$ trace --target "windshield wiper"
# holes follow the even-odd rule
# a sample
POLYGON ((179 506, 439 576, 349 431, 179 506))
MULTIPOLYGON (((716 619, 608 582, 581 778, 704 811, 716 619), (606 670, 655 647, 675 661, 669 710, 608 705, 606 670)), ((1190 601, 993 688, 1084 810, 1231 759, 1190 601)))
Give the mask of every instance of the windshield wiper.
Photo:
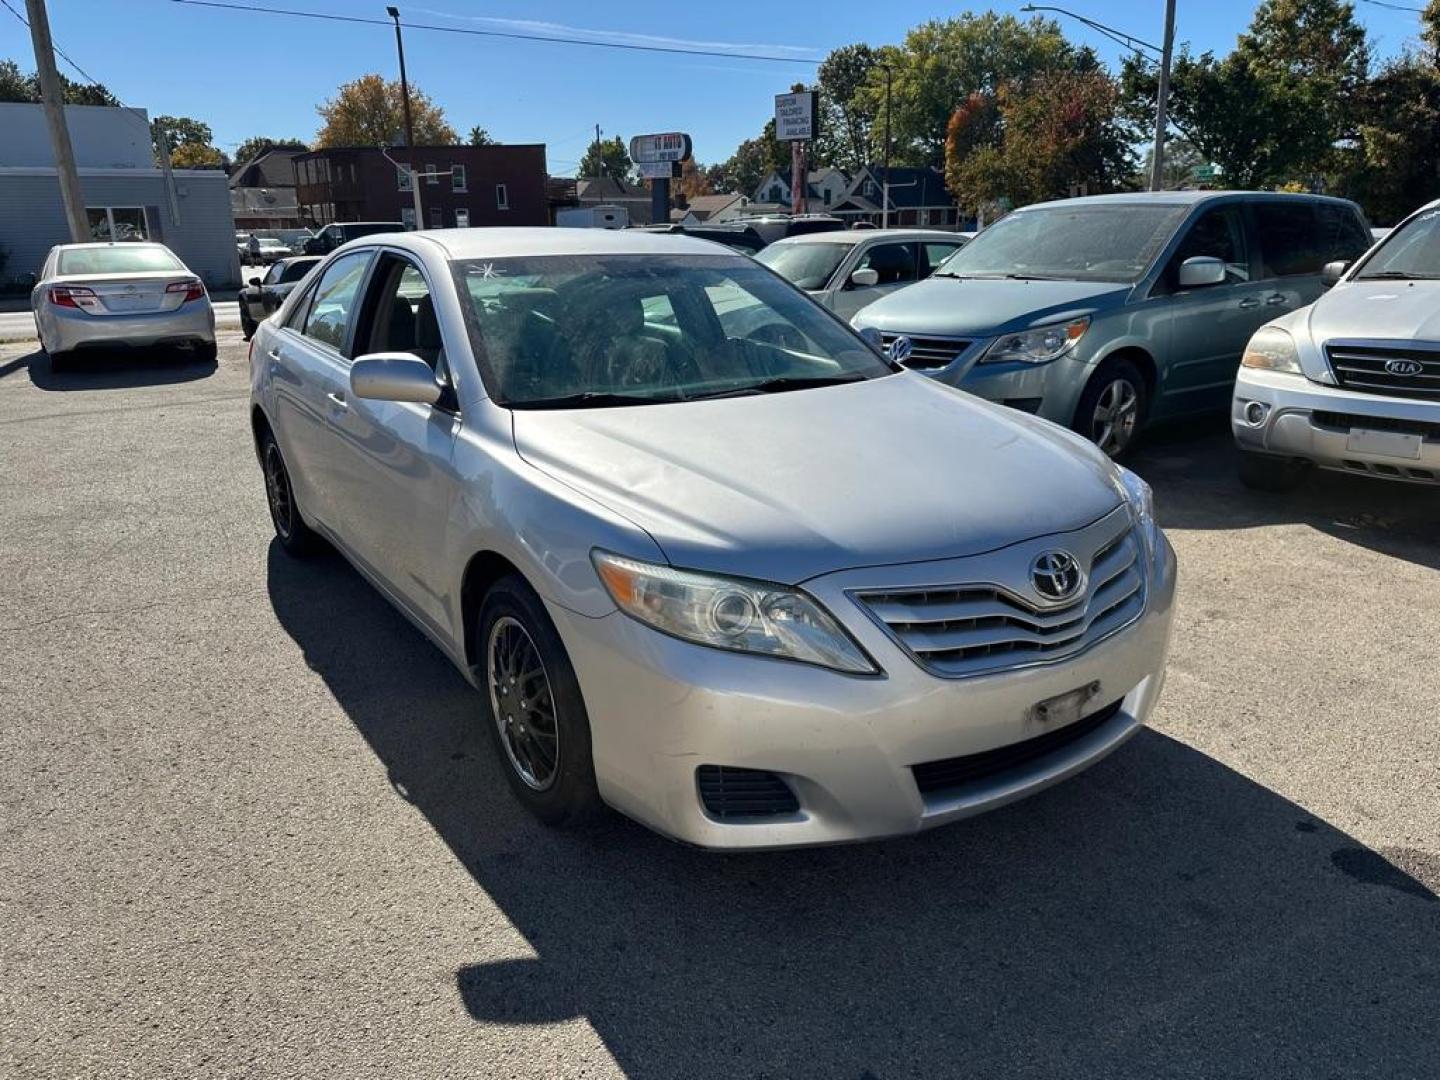
POLYGON ((506 406, 513 409, 563 409, 597 407, 611 407, 671 403, 681 399, 673 397, 656 398, 652 396, 588 391, 569 395, 523 401, 506 402, 506 406))
POLYGON ((744 386, 688 396, 685 400, 700 400, 753 395, 809 389, 866 381, 867 376, 855 374, 828 376, 791 376, 777 377, 744 386))
POLYGON ((1395 270, 1387 270, 1377 272, 1357 275, 1356 280, 1431 280, 1440 278, 1440 274, 1428 274, 1395 270))

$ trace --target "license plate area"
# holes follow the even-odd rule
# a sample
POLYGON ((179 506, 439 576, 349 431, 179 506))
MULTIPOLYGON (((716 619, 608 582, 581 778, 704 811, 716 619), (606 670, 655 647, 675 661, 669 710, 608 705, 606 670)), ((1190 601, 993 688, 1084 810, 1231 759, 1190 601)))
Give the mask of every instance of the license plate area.
POLYGON ((1075 722, 1091 711, 1091 707, 1100 696, 1102 688, 1098 680, 1071 691, 1045 699, 1034 704, 1026 712, 1026 725, 1041 731, 1056 729, 1075 722))
POLYGON ((1352 428, 1347 438, 1347 450, 1353 453, 1369 454, 1411 460, 1419 460, 1422 450, 1422 436, 1418 434, 1409 434, 1401 432, 1379 431, 1360 428, 1352 428))

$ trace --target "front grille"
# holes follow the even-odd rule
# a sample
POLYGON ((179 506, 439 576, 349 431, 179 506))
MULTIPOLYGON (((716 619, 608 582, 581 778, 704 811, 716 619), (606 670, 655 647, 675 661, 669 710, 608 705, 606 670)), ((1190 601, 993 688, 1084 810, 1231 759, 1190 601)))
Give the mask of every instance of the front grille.
POLYGON ((983 752, 919 764, 911 767, 915 781, 922 795, 935 794, 1026 765, 1068 746, 1101 727, 1121 710, 1122 700, 1117 701, 1070 724, 1029 739, 983 752))
POLYGON ((796 814, 799 809, 798 801, 789 786, 777 775, 768 771, 707 764, 697 768, 697 782, 702 802, 709 816, 724 821, 774 817, 796 814))
POLYGON ((971 345, 969 340, 902 335, 893 333, 882 333, 881 338, 883 347, 888 350, 890 346, 898 337, 908 336, 912 344, 912 350, 909 356, 904 362, 904 366, 917 370, 937 370, 948 366, 971 345))
POLYGON ((1027 600, 1015 589, 989 584, 939 586, 913 590, 859 593, 857 597, 923 669, 943 678, 965 678, 1073 657, 1120 630, 1141 615, 1145 603, 1143 570, 1139 560, 1140 549, 1127 514, 1114 514, 1116 533, 1103 541, 1089 561, 1087 589, 1075 600, 1060 607, 1046 607, 1027 600))
POLYGON ((1319 426, 1345 430, 1356 428, 1420 435, 1424 438, 1440 440, 1440 422, 1431 422, 1325 411, 1317 411, 1312 414, 1312 421, 1319 426))
POLYGON ((1426 400, 1440 401, 1440 351, 1433 349, 1419 349, 1402 345, 1388 346, 1354 345, 1339 343, 1330 343, 1324 348, 1332 371, 1340 387, 1360 392, 1426 400), (1412 361, 1421 364, 1421 371, 1415 374, 1403 375, 1386 371, 1385 365, 1391 361, 1412 361))

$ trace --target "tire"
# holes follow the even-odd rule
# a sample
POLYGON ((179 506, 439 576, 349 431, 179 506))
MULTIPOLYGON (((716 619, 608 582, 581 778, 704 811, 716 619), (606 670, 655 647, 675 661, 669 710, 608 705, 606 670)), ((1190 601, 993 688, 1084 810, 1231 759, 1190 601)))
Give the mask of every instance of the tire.
POLYGON ((75 355, 74 351, 59 351, 51 352, 47 351, 51 372, 58 373, 72 369, 74 365, 75 355))
POLYGON ((212 340, 197 342, 194 347, 194 356, 197 361, 211 365, 217 361, 218 353, 218 344, 212 340))
POLYGON ((323 547, 320 537, 305 524, 294 495, 285 460, 272 433, 266 429, 260 439, 260 457, 266 492, 266 499, 278 541, 289 555, 299 558, 309 557, 323 547))
POLYGON ((1304 460, 1240 450, 1237 462, 1237 471, 1242 484, 1251 490, 1274 493, 1282 493, 1292 490, 1302 482, 1309 473, 1309 463, 1304 460))
POLYGON ((1136 446, 1148 416, 1150 394, 1147 381, 1139 368, 1129 360, 1118 358, 1105 361, 1090 378, 1078 403, 1072 428, 1098 446, 1113 458, 1123 457, 1136 446))
POLYGON ((520 577, 511 575, 496 583, 485 596, 478 614, 479 671, 485 719, 506 777, 517 799, 542 822, 553 827, 572 826, 595 817, 601 806, 594 775, 588 717, 575 673, 558 634, 539 597, 520 577))
POLYGON ((252 338, 258 328, 258 324, 249 316, 243 303, 240 309, 240 318, 243 340, 248 341, 252 338))

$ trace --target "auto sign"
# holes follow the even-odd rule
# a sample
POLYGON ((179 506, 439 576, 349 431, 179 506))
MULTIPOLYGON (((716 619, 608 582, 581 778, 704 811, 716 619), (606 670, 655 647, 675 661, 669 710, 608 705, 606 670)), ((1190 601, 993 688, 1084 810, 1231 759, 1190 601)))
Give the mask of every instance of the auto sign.
POLYGON ((683 133, 665 133, 634 136, 630 143, 630 157, 636 164, 646 163, 679 162, 687 160, 691 155, 692 148, 690 135, 683 133))

